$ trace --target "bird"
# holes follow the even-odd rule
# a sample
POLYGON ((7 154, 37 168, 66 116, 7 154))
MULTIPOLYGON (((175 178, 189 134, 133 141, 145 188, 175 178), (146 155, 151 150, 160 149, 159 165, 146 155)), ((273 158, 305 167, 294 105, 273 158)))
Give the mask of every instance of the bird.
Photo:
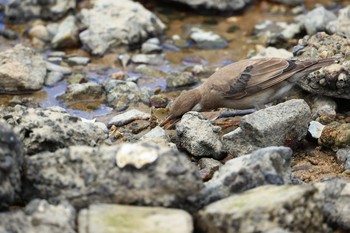
POLYGON ((220 69, 213 74, 201 85, 188 91, 183 91, 174 101, 171 105, 168 116, 159 125, 163 126, 173 121, 178 121, 187 111, 210 111, 218 108, 247 109, 254 108, 259 109, 266 104, 272 102, 285 96, 294 85, 298 79, 306 75, 323 67, 331 65, 337 61, 335 58, 327 58, 312 60, 303 60, 303 61, 279 58, 268 58, 246 59, 228 65, 220 69))

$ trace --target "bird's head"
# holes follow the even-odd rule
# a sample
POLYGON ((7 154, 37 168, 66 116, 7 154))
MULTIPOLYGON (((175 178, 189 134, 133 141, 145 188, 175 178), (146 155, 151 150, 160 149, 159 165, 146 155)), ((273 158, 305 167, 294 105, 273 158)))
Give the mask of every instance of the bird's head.
POLYGON ((183 91, 175 100, 171 105, 168 117, 159 125, 163 126, 168 123, 173 121, 177 121, 187 112, 193 110, 199 111, 201 110, 199 105, 198 105, 201 99, 201 95, 198 89, 193 89, 188 91, 183 91), (196 109, 192 109, 195 107, 196 105, 196 109))

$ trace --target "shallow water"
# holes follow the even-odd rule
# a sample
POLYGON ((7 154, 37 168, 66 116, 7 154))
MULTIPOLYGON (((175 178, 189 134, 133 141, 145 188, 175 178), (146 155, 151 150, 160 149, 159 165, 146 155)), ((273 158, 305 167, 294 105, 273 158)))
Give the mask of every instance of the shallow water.
MULTIPOLYGON (((254 25, 267 19, 279 21, 290 21, 294 17, 287 6, 269 3, 262 1, 255 5, 250 7, 240 14, 233 15, 227 14, 223 15, 217 14, 213 16, 196 14, 188 9, 180 9, 174 10, 172 6, 168 7, 147 1, 145 6, 160 17, 167 26, 164 41, 164 52, 166 56, 167 63, 154 68, 164 73, 179 70, 184 70, 197 64, 201 64, 213 70, 217 67, 242 59, 246 58, 248 53, 254 49, 256 45, 261 45, 263 42, 258 38, 252 36, 252 32, 254 25), (208 50, 198 49, 190 45, 186 48, 176 51, 167 44, 167 40, 173 36, 178 35, 182 38, 187 38, 187 29, 196 24, 202 28, 218 33, 228 41, 228 47, 223 49, 208 50)), ((22 99, 27 99, 32 104, 38 104, 43 107, 58 106, 65 108, 68 112, 88 119, 97 118, 103 119, 105 116, 114 112, 112 108, 99 101, 82 101, 71 103, 67 106, 55 98, 61 95, 66 91, 68 76, 66 80, 59 83, 53 87, 45 87, 41 90, 31 95, 4 95, 0 96, 0 105, 12 105, 22 99)), ((119 71, 124 71, 131 77, 139 76, 140 74, 134 71, 135 66, 127 67, 123 69, 117 59, 120 54, 129 53, 131 56, 136 51, 127 51, 124 49, 119 49, 100 57, 91 57, 91 63, 85 67, 79 66, 72 67, 73 71, 73 75, 83 73, 85 80, 101 83, 108 79, 110 75, 119 71)), ((12 41, 0 37, 0 51, 13 47, 16 43, 22 43, 28 46, 32 46, 30 40, 23 35, 34 21, 24 25, 5 25, 6 27, 15 31, 21 35, 18 40, 12 41)), ((141 88, 149 88, 153 90, 159 88, 166 92, 166 84, 164 76, 151 76, 144 76, 137 82, 141 88)), ((81 48, 66 50, 67 55, 89 56, 90 55, 81 48)), ((325 3, 330 1, 324 1, 306 0, 305 9, 311 9, 320 2, 325 3)), ((169 92, 170 97, 176 96, 178 92, 169 92)), ((338 1, 337 4, 346 4, 350 1, 338 1)), ((80 8, 88 1, 80 1, 80 8)), ((46 55, 51 51, 46 50, 41 52, 46 55)), ((4 23, 0 23, 0 27, 4 27, 4 23)), ((2 15, 0 15, 0 21, 2 22, 2 15)), ((334 9, 337 9, 337 5, 334 5, 334 9)), ((145 108, 145 106, 140 106, 140 108, 145 108)))

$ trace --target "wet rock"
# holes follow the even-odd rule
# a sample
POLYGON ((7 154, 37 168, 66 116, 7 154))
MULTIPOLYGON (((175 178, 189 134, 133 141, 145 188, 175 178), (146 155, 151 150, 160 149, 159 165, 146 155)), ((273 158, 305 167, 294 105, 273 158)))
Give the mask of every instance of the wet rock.
POLYGON ((196 221, 196 225, 204 232, 250 232, 276 232, 275 230, 279 228, 285 230, 281 232, 326 232, 326 228, 323 224, 323 216, 321 203, 317 201, 317 189, 311 185, 285 186, 277 186, 267 185, 250 190, 239 195, 235 195, 211 204, 199 211, 196 221))
POLYGON ((47 86, 53 86, 59 82, 59 81, 63 80, 64 76, 64 74, 59 72, 55 72, 55 71, 53 72, 49 72, 46 77, 45 80, 44 84, 47 86))
POLYGON ((332 227, 341 231, 342 232, 346 232, 350 230, 350 185, 344 181, 338 180, 333 180, 333 181, 322 183, 317 183, 316 186, 318 188, 321 197, 324 203, 323 206, 323 212, 325 216, 327 223, 332 227))
POLYGON ((131 61, 136 64, 141 64, 156 65, 160 65, 164 63, 165 62, 164 57, 163 55, 153 54, 136 54, 131 57, 131 61))
POLYGON ((47 28, 43 25, 34 25, 34 26, 30 28, 28 32, 28 36, 31 38, 37 38, 45 42, 47 42, 51 41, 52 37, 52 36, 49 32, 47 28))
POLYGON ((210 9, 224 11, 238 11, 243 9, 248 5, 254 2, 253 0, 209 0, 211 1, 205 0, 173 0, 171 1, 178 2, 179 2, 187 5, 193 8, 198 9, 210 9))
POLYGON ((203 30, 198 28, 192 28, 189 36, 192 41, 194 41, 195 44, 198 48, 203 49, 218 49, 227 47, 228 44, 227 41, 220 36, 212 32, 203 30))
POLYGON ((49 71, 53 72, 57 72, 61 73, 65 75, 68 75, 72 73, 71 69, 67 67, 62 66, 54 64, 50 62, 46 62, 46 69, 49 71))
POLYGON ((189 208, 189 197, 197 193, 203 185, 194 165, 182 154, 167 147, 160 147, 155 144, 142 143, 140 144, 122 144, 108 147, 104 146, 96 148, 84 146, 74 146, 54 152, 46 152, 28 157, 26 175, 27 183, 27 197, 34 195, 38 197, 44 196, 50 200, 68 199, 76 208, 84 208, 93 203, 111 203, 158 206, 189 208))
POLYGON ((90 58, 88 57, 70 57, 67 59, 67 63, 70 65, 80 65, 85 66, 90 62, 90 58))
POLYGON ((223 136, 223 143, 227 151, 231 154, 237 156, 248 153, 256 149, 271 146, 283 146, 295 147, 298 143, 301 140, 306 136, 308 125, 311 120, 311 115, 309 107, 304 100, 294 99, 253 113, 242 117, 240 123, 240 127, 233 131, 223 136))
POLYGON ((76 20, 74 16, 70 15, 71 16, 68 16, 59 24, 57 33, 56 33, 51 42, 51 45, 55 48, 64 48, 73 47, 77 45, 78 45, 78 28, 76 24, 76 20))
POLYGON ((339 149, 336 154, 337 160, 342 163, 344 164, 344 169, 346 170, 350 170, 350 147, 346 147, 348 148, 339 149))
POLYGON ((205 188, 201 193, 202 198, 201 202, 205 204, 227 197, 235 193, 239 193, 252 188, 263 185, 270 184, 280 185, 292 183, 290 166, 292 153, 292 149, 285 147, 269 147, 257 150, 250 154, 239 157, 228 161, 215 173, 212 179, 207 182, 205 188))
POLYGON ((350 146, 350 123, 341 124, 341 123, 336 122, 332 122, 324 127, 322 131, 321 137, 318 139, 318 143, 323 146, 326 147, 330 148, 336 151, 336 150, 340 148, 344 148, 348 146, 350 146))
POLYGON ((348 6, 344 8, 340 10, 339 9, 339 14, 337 20, 332 21, 327 24, 327 31, 331 32, 332 33, 336 33, 336 34, 344 36, 348 38, 350 37, 350 27, 349 29, 350 21, 350 6, 348 6))
POLYGON ((251 57, 252 59, 268 57, 276 57, 281 58, 290 59, 294 56, 293 55, 292 53, 285 49, 278 49, 274 47, 270 47, 264 48, 265 47, 260 47, 257 54, 251 57))
POLYGON ((327 10, 323 7, 319 7, 309 12, 303 17, 302 21, 308 35, 312 35, 318 32, 326 31, 326 27, 328 23, 337 19, 336 15, 330 11, 327 10))
POLYGON ((8 20, 11 20, 23 22, 28 19, 41 17, 39 18, 56 20, 66 14, 70 10, 74 10, 76 7, 76 1, 72 0, 48 0, 44 1, 22 0, 14 0, 6 2, 5 7, 5 15, 8 20))
POLYGON ((7 123, 0 119, 0 210, 7 207, 12 204, 19 199, 21 192, 21 176, 23 160, 23 146, 21 142, 15 134, 12 129, 7 123))
POLYGON ((151 116, 150 114, 140 111, 136 109, 132 109, 128 111, 115 116, 109 121, 108 126, 108 127, 112 127, 110 126, 114 125, 119 127, 127 124, 135 120, 148 120, 151 116))
POLYGON ((37 91, 42 88, 46 74, 45 63, 41 56, 33 50, 22 45, 17 45, 13 48, 0 53, 0 93, 20 93, 20 94, 37 91))
POLYGON ((193 233, 193 224, 191 215, 182 210, 156 207, 141 207, 122 205, 99 204, 97 205, 92 205, 87 209, 82 210, 79 214, 78 223, 79 229, 79 233, 91 233, 114 232, 148 232, 189 233, 193 233))
POLYGON ((53 233, 75 233, 75 223, 76 213, 74 208, 67 202, 61 202, 60 204, 54 205, 49 204, 46 200, 39 200, 37 199, 32 201, 26 206, 24 210, 13 210, 9 212, 4 212, 0 213, 0 232, 30 232, 53 233))
POLYGON ((167 105, 169 101, 169 100, 166 96, 159 94, 161 95, 154 95, 150 97, 150 104, 152 107, 159 108, 165 108, 167 105))
POLYGON ((187 151, 192 155, 196 157, 209 157, 217 159, 223 159, 223 146, 220 140, 219 135, 221 128, 217 126, 213 126, 208 119, 207 120, 204 116, 197 112, 188 112, 182 117, 181 121, 176 126, 176 130, 180 147, 185 149, 187 151))
POLYGON ((166 77, 166 84, 167 88, 171 88, 185 86, 196 84, 198 81, 198 79, 189 72, 170 72, 166 77))
POLYGON ((58 107, 54 107, 46 109, 38 108, 28 108, 18 105, 14 107, 0 107, 0 118, 5 119, 13 128, 15 132, 19 135, 19 139, 23 142, 27 154, 31 155, 43 151, 52 151, 72 145, 86 145, 95 146, 102 143, 107 137, 107 129, 104 123, 83 122, 81 118, 69 114, 63 109, 58 107))
POLYGON ((158 38, 152 38, 150 39, 149 39, 142 44, 141 51, 144 54, 158 53, 162 52, 162 48, 160 44, 160 42, 158 38))
POLYGON ((299 41, 299 45, 303 45, 303 48, 297 58, 301 60, 306 59, 317 59, 323 57, 337 57, 339 61, 338 64, 334 64, 323 68, 299 79, 297 83, 300 87, 309 92, 316 94, 340 98, 350 99, 350 78, 349 80, 350 63, 346 57, 346 54, 350 53, 350 45, 347 39, 338 35, 328 35, 324 33, 319 33, 311 37, 306 37, 302 40, 299 41))
POLYGON ((151 36, 157 36, 162 34, 165 26, 156 16, 147 10, 139 3, 128 0, 122 1, 106 0, 94 1, 92 9, 82 9, 81 14, 81 21, 86 28, 87 29, 80 33, 80 38, 82 42, 87 48, 91 50, 92 54, 101 55, 110 49, 117 46, 138 44, 144 41, 151 36))
POLYGON ((48 56, 49 57, 55 57, 64 58, 66 55, 67 54, 63 51, 53 51, 49 53, 48 56))
POLYGON ((212 178, 213 174, 222 166, 222 163, 219 161, 214 159, 208 158, 201 158, 198 162, 198 163, 200 170, 200 174, 203 180, 206 181, 212 178))
POLYGON ((149 102, 149 97, 147 93, 144 92, 148 90, 141 90, 134 82, 117 80, 108 80, 104 85, 107 97, 107 102, 111 105, 118 109, 121 109, 126 108, 130 105, 134 105, 140 103, 141 101, 145 102, 149 102))
POLYGON ((83 84, 78 83, 70 84, 67 88, 66 93, 56 98, 64 100, 63 101, 67 102, 74 102, 80 100, 84 101, 95 100, 103 100, 104 98, 103 92, 104 93, 102 85, 101 85, 97 83, 90 82, 86 82, 88 83, 81 83, 83 84))
POLYGON ((333 99, 325 96, 321 96, 317 95, 312 97, 311 97, 309 102, 311 107, 312 119, 318 121, 323 124, 327 124, 335 120, 336 116, 336 112, 337 104, 333 99))

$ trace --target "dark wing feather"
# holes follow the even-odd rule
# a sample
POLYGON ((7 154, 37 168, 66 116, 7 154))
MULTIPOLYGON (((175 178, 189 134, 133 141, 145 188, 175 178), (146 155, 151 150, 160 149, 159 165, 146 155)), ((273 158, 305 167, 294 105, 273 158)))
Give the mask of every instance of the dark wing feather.
MULTIPOLYGON (((223 95, 226 98, 240 99, 249 94, 253 94, 277 84, 291 77, 295 73, 304 69, 318 62, 315 61, 296 62, 289 60, 274 58, 268 58, 264 59, 260 59, 256 60, 257 62, 251 65, 247 66, 241 74, 234 79, 232 81, 229 85, 229 89, 224 92, 223 95)), ((218 90, 223 88, 218 87, 217 91, 218 90)))

